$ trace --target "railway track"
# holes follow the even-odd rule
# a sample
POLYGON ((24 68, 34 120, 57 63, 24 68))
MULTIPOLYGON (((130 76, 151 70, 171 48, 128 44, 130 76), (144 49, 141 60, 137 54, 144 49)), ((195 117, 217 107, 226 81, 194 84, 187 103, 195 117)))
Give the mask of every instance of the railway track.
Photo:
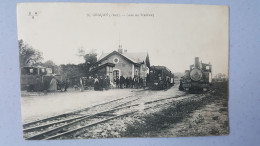
POLYGON ((43 139, 47 140, 52 139, 66 139, 73 138, 73 135, 82 133, 87 129, 94 126, 119 118, 133 114, 141 111, 146 110, 164 105, 171 104, 176 101, 176 98, 180 98, 180 100, 187 98, 195 97, 199 95, 192 95, 191 97, 183 95, 179 95, 177 96, 160 99, 155 100, 142 103, 138 100, 142 97, 136 97, 130 98, 128 97, 122 98, 83 109, 69 113, 64 114, 48 118, 30 123, 25 124, 23 132, 24 132, 24 138, 27 140, 34 140, 43 139), (117 106, 108 106, 113 103, 117 106), (102 106, 102 112, 100 110, 102 106))
MULTIPOLYGON (((53 121, 58 120, 60 121, 60 118, 62 118, 70 116, 78 113, 82 111, 88 110, 88 109, 100 106, 114 102, 124 99, 126 97, 118 99, 117 99, 107 102, 99 104, 93 106, 78 110, 71 112, 66 113, 54 116, 39 120, 23 124, 23 129, 27 129, 28 127, 32 127, 38 125, 40 125, 45 122, 53 121)), ((127 96, 126 98, 128 98, 127 96)))
POLYGON ((106 109, 112 109, 116 107, 112 105, 113 106, 109 105, 112 103, 117 105, 118 106, 123 105, 121 104, 129 103, 133 101, 140 99, 138 98, 131 99, 129 98, 133 96, 129 96, 122 98, 99 104, 89 107, 75 111, 50 117, 43 119, 39 120, 24 124, 23 127, 23 132, 24 132, 26 137, 27 133, 35 131, 41 131, 52 128, 52 127, 56 126, 56 127, 64 124, 65 123, 69 123, 75 121, 93 114, 94 113, 99 113, 97 112, 101 109, 99 108, 106 109))

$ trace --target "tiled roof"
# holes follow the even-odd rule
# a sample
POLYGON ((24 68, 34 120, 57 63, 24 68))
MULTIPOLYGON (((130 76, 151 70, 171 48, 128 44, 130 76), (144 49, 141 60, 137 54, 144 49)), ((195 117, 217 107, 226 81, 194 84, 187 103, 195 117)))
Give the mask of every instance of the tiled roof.
MULTIPOLYGON (((136 63, 145 62, 147 55, 147 53, 146 52, 134 53, 123 52, 122 55, 129 59, 130 60, 136 63)), ((100 60, 110 54, 111 53, 102 53, 98 60, 100 60)))
POLYGON ((103 53, 103 51, 101 55, 98 59, 98 61, 105 57, 106 56, 110 54, 111 53, 103 53))

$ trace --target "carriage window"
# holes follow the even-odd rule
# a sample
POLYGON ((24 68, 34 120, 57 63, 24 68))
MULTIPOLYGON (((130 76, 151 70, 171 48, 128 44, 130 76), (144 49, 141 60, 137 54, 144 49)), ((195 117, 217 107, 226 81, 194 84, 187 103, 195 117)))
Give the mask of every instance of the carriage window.
POLYGON ((46 72, 49 74, 52 74, 52 68, 46 68, 46 72))
POLYGON ((41 70, 42 73, 45 73, 45 69, 43 67, 41 70))
POLYGON ((21 74, 24 75, 29 74, 29 71, 24 68, 21 69, 21 74))
POLYGON ((33 69, 29 69, 29 73, 32 74, 33 73, 33 69))

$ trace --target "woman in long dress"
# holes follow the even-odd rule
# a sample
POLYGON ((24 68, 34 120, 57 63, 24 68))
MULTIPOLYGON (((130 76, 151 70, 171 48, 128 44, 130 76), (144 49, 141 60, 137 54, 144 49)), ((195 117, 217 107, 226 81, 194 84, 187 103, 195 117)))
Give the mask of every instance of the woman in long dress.
POLYGON ((57 79, 56 81, 55 77, 53 77, 50 83, 50 87, 49 90, 52 91, 57 91, 57 79))
POLYGON ((97 77, 94 79, 94 89, 95 91, 99 90, 99 81, 97 77))

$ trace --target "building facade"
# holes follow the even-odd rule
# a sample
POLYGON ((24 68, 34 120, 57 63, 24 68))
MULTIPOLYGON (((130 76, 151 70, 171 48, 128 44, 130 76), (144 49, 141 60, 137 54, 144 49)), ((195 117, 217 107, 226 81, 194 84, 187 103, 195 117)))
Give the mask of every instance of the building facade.
POLYGON ((133 78, 135 77, 139 77, 143 79, 146 79, 147 75, 147 73, 149 73, 150 62, 148 53, 143 52, 137 53, 128 53, 127 50, 123 50, 123 49, 119 47, 118 51, 114 51, 110 53, 102 53, 98 60, 94 66, 91 71, 95 74, 99 76, 109 76, 110 80, 112 81, 118 77, 122 76, 125 78, 129 77, 133 78))

